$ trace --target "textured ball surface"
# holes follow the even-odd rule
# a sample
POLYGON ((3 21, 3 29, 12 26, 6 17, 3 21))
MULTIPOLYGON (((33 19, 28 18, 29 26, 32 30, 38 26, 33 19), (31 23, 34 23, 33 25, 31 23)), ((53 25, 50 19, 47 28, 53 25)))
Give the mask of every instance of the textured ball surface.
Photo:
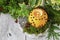
POLYGON ((28 18, 28 20, 31 24, 33 26, 37 28, 39 27, 43 27, 46 23, 48 19, 48 16, 45 10, 41 9, 34 9, 30 14, 28 18))

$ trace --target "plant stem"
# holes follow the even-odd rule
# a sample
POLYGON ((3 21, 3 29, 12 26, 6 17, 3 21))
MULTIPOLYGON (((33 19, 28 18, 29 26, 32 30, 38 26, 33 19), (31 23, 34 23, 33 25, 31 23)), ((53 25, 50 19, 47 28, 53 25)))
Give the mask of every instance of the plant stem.
POLYGON ((46 2, 46 0, 42 0, 41 5, 42 6, 44 7, 46 2))

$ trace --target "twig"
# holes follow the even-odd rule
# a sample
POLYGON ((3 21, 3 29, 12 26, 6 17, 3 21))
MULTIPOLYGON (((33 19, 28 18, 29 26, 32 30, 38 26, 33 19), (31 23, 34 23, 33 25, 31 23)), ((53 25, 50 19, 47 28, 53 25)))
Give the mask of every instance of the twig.
POLYGON ((41 6, 43 6, 44 8, 46 1, 47 0, 42 0, 41 6))

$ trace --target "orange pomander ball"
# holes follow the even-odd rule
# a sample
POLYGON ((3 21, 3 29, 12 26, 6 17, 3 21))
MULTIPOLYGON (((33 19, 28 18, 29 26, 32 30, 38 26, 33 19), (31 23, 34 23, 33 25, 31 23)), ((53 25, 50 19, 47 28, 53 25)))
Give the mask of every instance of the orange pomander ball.
POLYGON ((48 19, 48 16, 45 10, 41 9, 37 8, 39 9, 34 9, 30 14, 28 18, 29 23, 31 23, 31 25, 37 28, 42 27, 45 25, 48 19))

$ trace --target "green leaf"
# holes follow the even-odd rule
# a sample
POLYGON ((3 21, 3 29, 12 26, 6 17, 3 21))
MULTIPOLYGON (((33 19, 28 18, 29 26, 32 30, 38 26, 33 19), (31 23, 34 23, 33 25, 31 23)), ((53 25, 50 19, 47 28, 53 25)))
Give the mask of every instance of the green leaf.
POLYGON ((47 35, 48 39, 48 40, 52 38, 50 37, 53 37, 53 40, 59 40, 59 38, 60 34, 54 31, 54 30, 58 30, 59 29, 60 31, 60 28, 57 27, 53 25, 50 25, 49 29, 48 30, 48 37, 47 35))
POLYGON ((24 4, 19 4, 20 8, 21 6, 20 13, 23 17, 24 16, 28 17, 30 11, 28 10, 28 6, 23 3, 24 4))
POLYGON ((19 2, 19 6, 22 7, 20 8, 25 10, 27 7, 28 6, 24 4, 26 3, 20 4, 19 2))
POLYGON ((36 3, 36 0, 29 0, 29 5, 32 7, 34 7, 36 3))
POLYGON ((0 0, 0 5, 4 5, 2 4, 6 3, 7 0, 0 0))
POLYGON ((51 5, 47 5, 46 4, 45 9, 47 11, 50 21, 51 19, 53 24, 54 23, 60 24, 60 11, 59 11, 55 9, 53 9, 51 5))
POLYGON ((54 26, 54 30, 60 30, 60 28, 56 26, 54 26))

